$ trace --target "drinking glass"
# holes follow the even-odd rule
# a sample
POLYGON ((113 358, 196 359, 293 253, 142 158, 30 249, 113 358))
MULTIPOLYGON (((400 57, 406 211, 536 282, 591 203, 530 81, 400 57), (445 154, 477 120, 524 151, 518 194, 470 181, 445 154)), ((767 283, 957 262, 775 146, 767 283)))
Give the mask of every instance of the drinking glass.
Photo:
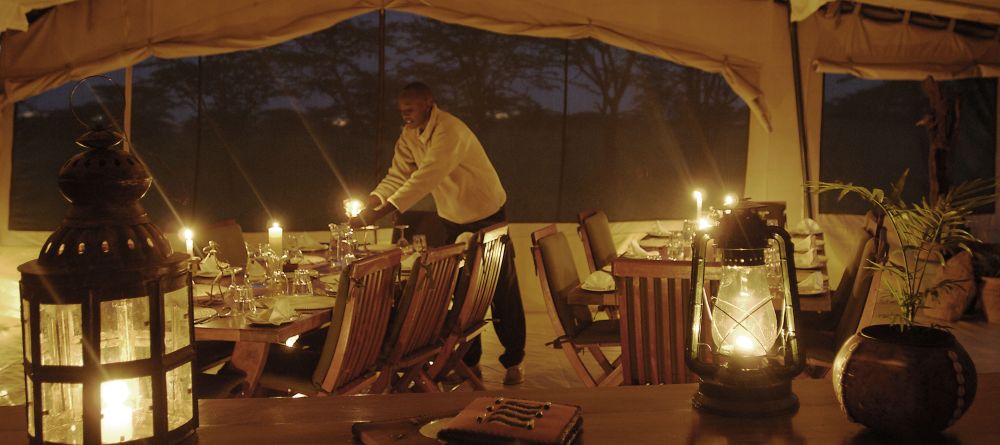
POLYGON ((410 225, 396 225, 395 228, 399 230, 399 237, 396 243, 397 247, 401 249, 404 254, 409 254, 413 253, 414 249, 411 244, 406 238, 405 231, 410 225))
POLYGON ((244 284, 231 285, 227 294, 226 303, 231 309, 234 316, 245 316, 249 314, 253 314, 256 310, 256 306, 252 288, 244 284))
POLYGON ((268 281, 268 290, 267 294, 270 296, 276 296, 287 295, 289 292, 289 281, 287 275, 280 269, 274 271, 268 281))
POLYGON ((413 246, 414 250, 418 253, 422 253, 427 250, 427 244, 426 235, 420 234, 415 234, 413 237, 413 246))
POLYGON ((680 231, 671 231, 668 236, 667 253, 668 260, 684 260, 684 246, 683 233, 680 231))
POLYGON ((289 293, 292 295, 308 296, 313 294, 313 287, 311 278, 308 270, 298 269, 294 273, 289 293))
POLYGON ((252 248, 247 244, 248 259, 246 271, 247 281, 252 287, 262 287, 264 286, 274 261, 273 254, 268 243, 258 243, 252 248))

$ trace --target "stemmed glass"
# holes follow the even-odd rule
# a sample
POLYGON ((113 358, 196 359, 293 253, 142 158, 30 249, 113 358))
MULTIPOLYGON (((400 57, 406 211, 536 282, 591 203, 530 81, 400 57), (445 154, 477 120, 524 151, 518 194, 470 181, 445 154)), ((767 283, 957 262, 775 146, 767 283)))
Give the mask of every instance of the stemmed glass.
POLYGON ((399 230, 399 237, 396 243, 397 247, 401 249, 403 253, 408 255, 412 253, 414 249, 411 244, 407 239, 405 235, 405 231, 410 225, 400 224, 394 227, 399 230))

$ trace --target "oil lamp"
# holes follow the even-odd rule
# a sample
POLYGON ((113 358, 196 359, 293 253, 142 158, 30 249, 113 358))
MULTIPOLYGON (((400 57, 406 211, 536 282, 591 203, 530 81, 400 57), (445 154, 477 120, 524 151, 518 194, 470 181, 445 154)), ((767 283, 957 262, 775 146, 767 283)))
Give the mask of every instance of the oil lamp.
POLYGON ((173 252, 162 232, 151 221, 139 201, 151 185, 151 176, 138 158, 121 149, 122 136, 102 127, 93 127, 76 141, 85 150, 69 159, 59 170, 59 188, 72 207, 59 228, 43 244, 38 259, 19 265, 29 443, 35 444, 62 443, 175 443, 183 440, 197 428, 197 409, 192 390, 193 335, 189 255, 173 252))
POLYGON ((761 207, 745 199, 722 215, 718 226, 697 233, 693 246, 692 291, 689 300, 689 327, 685 345, 687 366, 702 379, 692 405, 703 411, 732 416, 767 416, 795 412, 798 407, 798 400, 791 390, 791 379, 803 370, 805 358, 798 343, 795 323, 800 312, 794 272, 792 239, 784 229, 767 225, 756 212, 761 207), (770 244, 778 249, 781 265, 770 270, 780 271, 781 290, 769 286, 765 252, 770 244), (721 274, 718 283, 706 282, 706 264, 710 243, 714 243, 715 252, 721 255, 721 274))

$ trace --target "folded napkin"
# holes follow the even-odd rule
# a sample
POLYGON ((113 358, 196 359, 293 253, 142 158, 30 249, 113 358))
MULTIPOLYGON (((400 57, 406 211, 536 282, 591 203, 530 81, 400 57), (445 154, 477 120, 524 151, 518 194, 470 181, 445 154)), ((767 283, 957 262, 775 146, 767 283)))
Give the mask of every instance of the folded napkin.
POLYGON ((810 250, 813 246, 813 237, 814 236, 810 235, 804 238, 799 238, 793 239, 794 252, 806 252, 810 250))
POLYGON ((308 234, 308 233, 304 232, 298 235, 299 248, 304 251, 313 251, 320 250, 324 249, 324 246, 313 238, 308 234))
POLYGON ((590 274, 581 285, 581 288, 592 291, 601 291, 599 292, 613 291, 615 288, 614 280, 611 274, 601 269, 590 274))
POLYGON ((819 225, 816 221, 810 218, 804 218, 790 228, 789 232, 794 234, 798 234, 805 235, 822 233, 822 230, 819 225))
POLYGON ((474 235, 474 233, 470 232, 463 232, 456 237, 454 243, 459 244, 463 243, 468 245, 472 243, 474 235))
POLYGON ((626 255, 632 258, 647 258, 656 254, 643 249, 639 244, 638 240, 633 239, 629 244, 626 255))
POLYGON ((218 276, 221 272, 216 255, 208 255, 198 264, 198 271, 197 275, 204 276, 218 276))
POLYGON ((412 271, 413 268, 416 261, 420 256, 420 254, 414 254, 408 256, 401 261, 401 270, 406 271, 412 271))
POLYGON ((800 293, 815 293, 824 290, 824 277, 822 273, 817 271, 818 272, 812 272, 803 279, 799 280, 797 285, 800 293))
POLYGON ((667 226, 665 222, 659 221, 654 221, 654 227, 651 234, 660 235, 666 235, 670 233, 671 229, 667 226))
POLYGON ((263 310, 258 310, 251 314, 247 314, 247 319, 254 323, 279 325, 293 320, 297 315, 290 301, 286 298, 271 298, 267 300, 267 308, 263 310))
POLYGON ((806 268, 813 267, 817 259, 816 249, 809 249, 804 252, 796 252, 794 255, 794 262, 796 268, 806 268))

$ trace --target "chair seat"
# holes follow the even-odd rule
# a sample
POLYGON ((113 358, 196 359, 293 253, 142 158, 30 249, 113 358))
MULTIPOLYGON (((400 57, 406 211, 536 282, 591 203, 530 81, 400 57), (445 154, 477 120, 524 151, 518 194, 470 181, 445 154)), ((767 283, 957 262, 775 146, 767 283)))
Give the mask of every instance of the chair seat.
POLYGON ((320 353, 316 351, 291 348, 281 345, 271 345, 265 367, 259 381, 261 387, 293 393, 315 394, 322 390, 312 382, 312 376, 320 359, 320 353))
POLYGON ((195 360, 195 369, 201 371, 211 368, 229 359, 232 355, 235 343, 230 341, 197 341, 195 344, 196 353, 195 360))
POLYGON ((573 343, 578 346, 595 345, 603 345, 620 343, 620 325, 618 320, 599 320, 591 323, 581 330, 577 335, 573 337, 573 343))
POLYGON ((245 382, 245 374, 228 365, 222 368, 217 374, 211 374, 200 372, 195 372, 195 395, 197 399, 228 398, 238 394, 245 382))

